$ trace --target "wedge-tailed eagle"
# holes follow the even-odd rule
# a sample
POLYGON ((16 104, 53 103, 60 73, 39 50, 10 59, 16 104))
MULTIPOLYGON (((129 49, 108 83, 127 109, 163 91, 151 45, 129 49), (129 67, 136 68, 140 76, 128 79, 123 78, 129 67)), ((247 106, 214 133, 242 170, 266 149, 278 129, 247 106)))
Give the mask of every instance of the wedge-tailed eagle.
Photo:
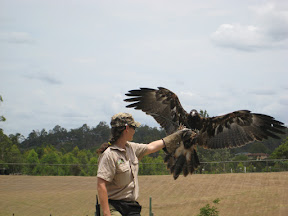
POLYGON ((193 173, 200 164, 196 150, 196 144, 206 149, 212 149, 231 148, 243 146, 254 141, 261 141, 270 137, 279 139, 278 134, 285 134, 284 130, 285 128, 284 124, 270 116, 262 114, 252 113, 248 110, 241 110, 229 113, 221 116, 211 117, 201 117, 197 111, 193 109, 188 113, 184 110, 176 94, 166 88, 158 87, 158 89, 142 88, 135 90, 131 90, 126 94, 129 98, 123 100, 131 103, 125 107, 141 110, 155 119, 165 130, 168 135, 183 127, 190 128, 195 132, 194 136, 189 140, 184 143, 180 143, 175 152, 166 155, 165 162, 167 163, 167 167, 173 175, 176 180, 181 172, 186 176, 193 173))

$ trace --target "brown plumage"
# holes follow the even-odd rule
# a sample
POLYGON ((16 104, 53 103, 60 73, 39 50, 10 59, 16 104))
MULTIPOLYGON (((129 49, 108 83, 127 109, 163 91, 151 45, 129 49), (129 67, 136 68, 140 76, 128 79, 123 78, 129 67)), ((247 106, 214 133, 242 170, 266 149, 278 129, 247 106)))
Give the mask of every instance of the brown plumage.
POLYGON ((182 170, 185 177, 188 173, 193 173, 200 163, 197 154, 195 146, 197 144, 207 149, 215 149, 239 147, 255 141, 261 141, 270 137, 279 139, 278 134, 284 134, 285 127, 283 123, 268 115, 252 113, 248 110, 241 110, 226 114, 221 116, 204 118, 200 116, 196 110, 191 110, 190 114, 184 110, 176 94, 166 88, 160 87, 158 89, 142 88, 135 90, 131 90, 125 95, 130 97, 124 100, 131 103, 125 107, 141 110, 147 114, 152 116, 165 130, 168 135, 178 130, 181 125, 193 130, 195 134, 190 140, 180 144, 179 148, 172 154, 166 156, 165 161, 167 165, 176 180, 182 170))

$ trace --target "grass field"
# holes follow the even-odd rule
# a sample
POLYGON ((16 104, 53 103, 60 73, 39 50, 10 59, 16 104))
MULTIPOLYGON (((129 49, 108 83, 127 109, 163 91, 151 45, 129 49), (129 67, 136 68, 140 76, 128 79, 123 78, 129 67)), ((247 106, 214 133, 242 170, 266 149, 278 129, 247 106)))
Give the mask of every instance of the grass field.
MULTIPOLYGON (((260 216, 284 216, 288 215, 288 172, 283 172, 279 173, 257 173, 237 174, 191 175, 185 178, 181 175, 178 180, 174 181, 172 176, 139 176, 140 190, 140 196, 139 201, 143 207, 142 214, 144 216, 148 215, 149 203, 149 197, 152 197, 153 212, 155 216, 165 216, 169 215, 186 216, 194 216, 199 213, 199 209, 208 203, 212 204, 213 199, 219 198, 220 202, 217 206, 221 216, 235 216, 239 215, 260 216)), ((22 216, 51 216, 93 216, 95 211, 96 183, 96 177, 60 177, 48 176, 44 177, 32 176, 0 176, 0 215, 3 216, 22 216)))

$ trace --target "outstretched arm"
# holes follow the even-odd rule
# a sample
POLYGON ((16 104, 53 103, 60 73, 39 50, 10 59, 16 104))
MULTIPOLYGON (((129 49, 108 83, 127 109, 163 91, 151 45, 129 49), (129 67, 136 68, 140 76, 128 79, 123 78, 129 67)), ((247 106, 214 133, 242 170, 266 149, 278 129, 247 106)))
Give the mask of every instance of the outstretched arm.
POLYGON ((147 145, 147 149, 145 155, 147 155, 158 151, 165 147, 163 140, 156 140, 158 141, 154 141, 150 143, 147 145))
POLYGON ((165 147, 166 147, 167 151, 170 153, 174 152, 179 146, 178 145, 179 142, 182 141, 186 140, 190 138, 191 138, 192 132, 192 130, 188 129, 184 128, 186 129, 179 130, 170 135, 163 138, 163 139, 152 142, 148 144, 146 153, 144 154, 147 155, 156 152, 165 147))

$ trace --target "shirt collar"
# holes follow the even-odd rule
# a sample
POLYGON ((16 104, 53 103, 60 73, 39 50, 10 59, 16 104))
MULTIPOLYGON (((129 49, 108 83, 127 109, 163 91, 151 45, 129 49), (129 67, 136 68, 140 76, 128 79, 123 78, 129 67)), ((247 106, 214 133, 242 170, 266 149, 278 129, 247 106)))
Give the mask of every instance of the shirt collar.
MULTIPOLYGON (((122 152, 125 152, 127 150, 122 148, 121 148, 116 145, 113 145, 109 147, 114 150, 118 150, 122 152)), ((127 144, 126 145, 127 147, 127 144)))

